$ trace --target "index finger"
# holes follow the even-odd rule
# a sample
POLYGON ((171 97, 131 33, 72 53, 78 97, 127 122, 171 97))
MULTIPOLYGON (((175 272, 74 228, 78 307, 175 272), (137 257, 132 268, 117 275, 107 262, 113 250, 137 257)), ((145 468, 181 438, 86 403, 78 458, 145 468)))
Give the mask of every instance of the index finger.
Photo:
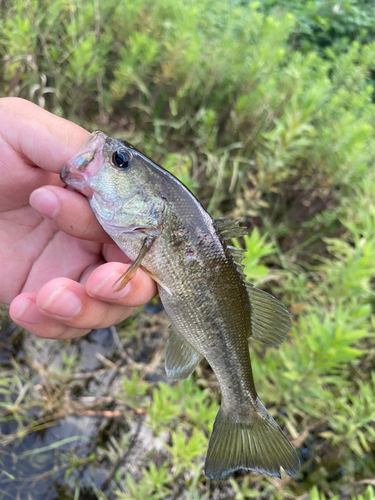
POLYGON ((60 173, 63 164, 74 155, 90 133, 81 127, 69 121, 55 115, 26 100, 19 98, 1 98, 0 103, 0 112, 2 125, 1 134, 6 142, 16 151, 20 153, 34 165, 51 172, 60 173))

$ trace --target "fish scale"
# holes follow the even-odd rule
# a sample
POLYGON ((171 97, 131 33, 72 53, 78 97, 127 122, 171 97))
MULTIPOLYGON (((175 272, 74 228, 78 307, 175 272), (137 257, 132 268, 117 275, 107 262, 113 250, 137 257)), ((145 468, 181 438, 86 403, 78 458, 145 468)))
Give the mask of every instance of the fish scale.
POLYGON ((262 404, 257 394, 252 373, 248 341, 248 336, 270 345, 280 345, 290 329, 290 318, 287 310, 277 299, 247 283, 242 272, 241 250, 229 248, 226 242, 233 237, 244 235, 244 230, 235 219, 220 219, 216 223, 181 182, 128 144, 108 137, 103 132, 94 132, 74 157, 64 165, 61 175, 63 181, 88 197, 93 211, 103 227, 118 245, 134 262, 120 280, 119 288, 124 287, 140 265, 156 282, 162 303, 173 327, 166 349, 166 370, 168 377, 174 380, 183 380, 189 377, 204 356, 218 379, 222 395, 221 406, 214 424, 205 465, 205 474, 212 479, 221 479, 237 469, 253 470, 280 478, 280 466, 290 475, 297 473, 300 465, 295 451, 280 428, 262 404))

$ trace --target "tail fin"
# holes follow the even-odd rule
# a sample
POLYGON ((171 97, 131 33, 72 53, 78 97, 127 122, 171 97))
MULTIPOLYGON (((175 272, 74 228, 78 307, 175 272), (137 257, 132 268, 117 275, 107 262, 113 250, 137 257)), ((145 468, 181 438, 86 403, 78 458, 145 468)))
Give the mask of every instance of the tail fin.
POLYGON ((258 399, 258 413, 249 417, 249 422, 237 422, 221 407, 217 415, 209 445, 205 467, 205 474, 212 479, 222 479, 230 473, 240 469, 244 469, 263 473, 280 478, 280 465, 290 475, 296 474, 300 468, 300 462, 294 449, 280 428, 258 399))

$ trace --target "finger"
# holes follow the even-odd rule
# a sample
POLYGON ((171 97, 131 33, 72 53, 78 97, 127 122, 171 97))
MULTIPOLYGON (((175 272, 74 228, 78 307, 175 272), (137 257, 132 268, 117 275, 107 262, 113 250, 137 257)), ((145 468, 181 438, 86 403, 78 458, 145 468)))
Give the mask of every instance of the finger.
POLYGON ((134 307, 149 301, 156 293, 156 284, 140 269, 125 289, 120 292, 113 292, 110 276, 115 280, 130 266, 116 262, 104 264, 95 270, 89 277, 86 284, 87 293, 82 285, 66 278, 58 278, 51 281, 44 286, 38 294, 27 292, 18 295, 11 303, 9 313, 13 321, 37 336, 54 339, 65 339, 79 337, 84 335, 94 328, 104 328, 120 322, 129 317, 134 307), (88 293, 94 295, 91 298, 88 293))
POLYGON ((102 250, 102 254, 106 262, 118 262, 127 264, 132 262, 130 258, 113 242, 110 244, 104 244, 102 250))
MULTIPOLYGON (((38 236, 42 233, 42 239, 32 260, 30 268, 21 292, 37 292, 48 282, 59 277, 65 277, 74 280, 79 281, 83 273, 87 268, 102 263, 101 254, 104 245, 96 242, 86 241, 72 237, 61 231, 57 231, 50 222, 46 220, 42 220, 39 226, 41 229, 40 233, 35 231, 33 235, 35 240, 35 245, 38 244, 38 236), (49 237, 48 244, 45 244, 45 234, 49 237)), ((26 249, 29 239, 24 239, 22 242, 26 249)))
POLYGON ((30 205, 43 216, 51 221, 60 229, 66 233, 77 238, 105 243, 109 243, 113 241, 100 225, 95 216, 86 198, 80 194, 57 186, 44 186, 32 192, 30 196, 30 205))
POLYGON ((71 327, 52 318, 44 316, 36 306, 36 293, 24 293, 17 296, 10 305, 9 314, 13 321, 34 335, 45 338, 56 339, 69 339, 83 336, 88 333, 89 333, 90 329, 84 329, 71 327))
POLYGON ((44 315, 57 320, 71 327, 81 329, 105 328, 121 322, 132 313, 134 307, 126 307, 116 304, 111 304, 91 297, 86 293, 85 286, 67 278, 57 278, 49 282, 41 288, 36 297, 36 304, 41 313, 44 315))
POLYGON ((52 114, 27 100, 16 98, 2 98, 0 102, 0 112, 2 124, 2 135, 15 151, 19 152, 32 163, 46 170, 57 173, 61 171, 62 166, 69 158, 73 157, 76 152, 89 135, 87 131, 76 124, 52 114))
POLYGON ((133 279, 121 291, 115 291, 114 282, 129 268, 129 264, 125 264, 117 262, 108 262, 95 269, 90 275, 87 280, 86 287, 87 294, 92 297, 104 301, 128 307, 137 307, 146 303, 157 294, 157 290, 156 283, 142 270, 138 269, 133 279))

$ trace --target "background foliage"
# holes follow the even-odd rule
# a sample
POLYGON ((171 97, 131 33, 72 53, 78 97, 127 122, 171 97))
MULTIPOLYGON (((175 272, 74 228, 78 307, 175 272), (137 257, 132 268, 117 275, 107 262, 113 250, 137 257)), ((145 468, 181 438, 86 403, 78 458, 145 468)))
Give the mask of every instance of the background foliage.
POLYGON ((218 387, 208 366, 203 364, 188 382, 168 384, 161 365, 169 325, 156 302, 141 310, 111 335, 110 348, 93 333, 88 339, 60 343, 31 338, 24 332, 8 324, 4 311, 2 344, 5 350, 0 379, 0 490, 6 499, 27 489, 30 498, 211 499, 375 499, 375 459, 374 296, 375 244, 374 105, 375 17, 372 1, 360 0, 227 1, 195 0, 92 0, 4 0, 0 2, 0 96, 21 96, 91 129, 102 128, 109 134, 125 138, 179 177, 195 193, 213 216, 228 214, 244 217, 252 233, 240 243, 248 249, 246 272, 250 280, 280 298, 293 314, 293 328, 286 343, 277 350, 250 342, 256 384, 263 401, 297 447, 303 467, 298 477, 279 480, 256 474, 241 475, 218 484, 203 477, 202 466, 219 398, 218 387), (87 362, 87 351, 94 346, 98 354, 94 366, 87 362))

